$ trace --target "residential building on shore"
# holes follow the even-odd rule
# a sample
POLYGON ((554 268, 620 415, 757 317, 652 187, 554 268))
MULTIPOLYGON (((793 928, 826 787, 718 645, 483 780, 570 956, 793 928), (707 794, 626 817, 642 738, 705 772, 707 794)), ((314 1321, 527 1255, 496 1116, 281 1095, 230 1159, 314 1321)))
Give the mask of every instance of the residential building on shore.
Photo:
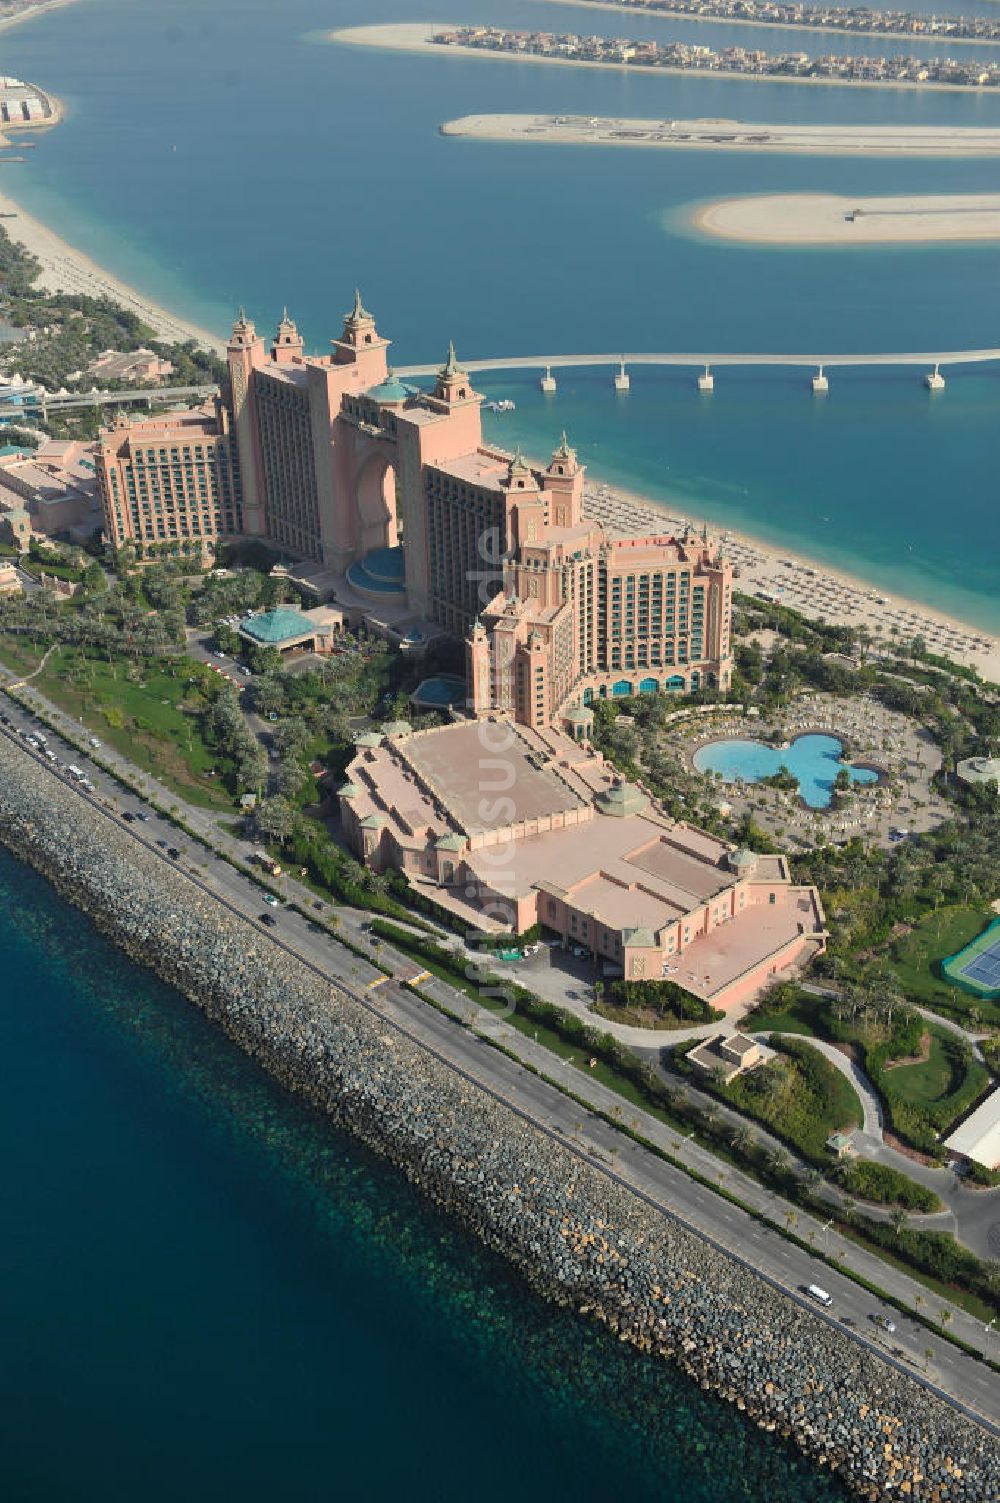
POLYGON ((132 383, 149 382, 159 382, 174 373, 174 366, 170 361, 161 358, 153 351, 143 346, 131 352, 103 351, 88 364, 86 373, 104 385, 112 380, 132 383))
MULTIPOLYGON (((305 355, 303 338, 286 312, 269 347, 241 310, 228 345, 228 384, 215 402, 195 411, 119 422, 102 433, 96 453, 107 535, 114 547, 134 546, 143 557, 180 543, 210 552, 222 537, 261 538, 296 562, 295 577, 404 644, 424 643, 443 631, 466 639, 470 709, 476 716, 503 710, 525 725, 541 728, 603 696, 730 687, 732 569, 705 534, 614 536, 585 510, 584 469, 565 436, 544 469, 483 442, 481 400, 452 347, 429 390, 398 379, 387 366, 387 344, 358 294, 329 355, 305 355)), ((572 723, 578 737, 587 723, 578 715, 572 723)))
POLYGON ((94 445, 87 443, 49 438, 34 450, 12 447, 9 452, 0 453, 0 537, 25 549, 31 538, 67 535, 75 542, 87 542, 101 526, 102 511, 98 490, 94 445))

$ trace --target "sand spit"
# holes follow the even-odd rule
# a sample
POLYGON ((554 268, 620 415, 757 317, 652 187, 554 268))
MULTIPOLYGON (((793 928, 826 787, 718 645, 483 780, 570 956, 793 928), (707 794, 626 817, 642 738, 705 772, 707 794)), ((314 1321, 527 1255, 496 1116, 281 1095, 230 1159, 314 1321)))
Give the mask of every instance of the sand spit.
POLYGON ((42 0, 37 4, 23 9, 14 14, 0 18, 0 31, 8 29, 39 17, 51 11, 63 8, 68 5, 76 2, 76 0, 42 0))
POLYGON ((488 140, 664 149, 685 149, 835 156, 947 158, 1000 157, 1000 128, 899 126, 776 125, 720 118, 686 120, 505 113, 469 115, 441 124, 441 134, 488 140))
POLYGON ((1000 194, 855 197, 805 193, 801 194, 754 195, 699 205, 690 219, 696 229, 709 236, 751 244, 847 246, 948 243, 1000 240, 1000 194))
POLYGON ((979 85, 890 78, 863 79, 832 76, 810 77, 791 74, 715 71, 705 68, 672 66, 638 67, 633 63, 508 51, 454 44, 442 45, 431 40, 438 32, 457 29, 467 22, 418 22, 355 26, 314 34, 312 39, 344 45, 371 47, 382 50, 472 58, 502 63, 527 64, 648 74, 667 77, 704 78, 714 81, 843 87, 858 89, 919 89, 923 92, 942 90, 952 92, 957 89, 969 90, 979 85))
POLYGON ((225 353, 225 342, 210 332, 173 314, 103 268, 72 246, 42 222, 25 212, 17 202, 5 192, 0 197, 0 215, 14 215, 0 221, 10 237, 36 256, 43 266, 37 285, 45 291, 76 293, 98 298, 106 297, 136 314, 165 341, 182 343, 191 340, 219 354, 225 353))
POLYGON ((642 0, 632 0, 626 4, 619 0, 544 0, 550 4, 558 4, 582 9, 606 11, 656 21, 685 22, 790 31, 805 31, 822 34, 873 39, 885 38, 910 40, 916 42, 939 42, 951 46, 994 44, 989 37, 965 37, 912 32, 904 29, 867 30, 861 26, 837 26, 807 21, 774 21, 742 15, 714 15, 661 7, 655 8, 642 0))

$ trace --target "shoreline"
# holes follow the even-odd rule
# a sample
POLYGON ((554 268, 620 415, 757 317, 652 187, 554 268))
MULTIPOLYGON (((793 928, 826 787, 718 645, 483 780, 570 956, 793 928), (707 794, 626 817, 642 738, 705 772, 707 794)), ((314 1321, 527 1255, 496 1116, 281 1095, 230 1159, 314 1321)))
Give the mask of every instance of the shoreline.
POLYGON ((979 244, 1000 239, 1000 194, 958 194, 890 195, 848 198, 838 194, 806 193, 754 194, 716 200, 695 206, 686 220, 703 237, 752 246, 799 247, 821 246, 847 250, 894 246, 979 244))
POLYGON ((913 32, 900 31, 856 29, 803 22, 776 22, 760 20, 749 17, 700 15, 664 8, 656 9, 644 4, 623 5, 611 0, 543 0, 543 2, 590 10, 593 9, 646 18, 730 26, 742 26, 779 31, 804 31, 813 33, 863 39, 870 38, 908 41, 918 43, 937 43, 961 45, 1000 46, 1000 38, 957 37, 949 36, 932 37, 913 32))
MULTIPOLYGON (((886 633, 891 612, 905 616, 908 635, 925 635, 930 650, 940 650, 966 666, 973 666, 985 677, 1000 684, 1000 641, 993 630, 935 608, 914 597, 879 587, 878 582, 721 523, 715 530, 741 568, 741 590, 751 594, 754 584, 778 592, 803 615, 857 624, 860 610, 867 625, 881 636, 886 633), (843 595, 843 608, 837 612, 832 603, 821 611, 815 610, 813 582, 827 581, 843 595), (943 631, 987 647, 953 648, 933 640, 943 631), (781 558, 794 558, 797 566, 793 580, 783 569, 781 558), (805 580, 810 590, 797 597, 789 587, 805 580), (888 604, 877 608, 871 598, 879 594, 888 604)), ((39 286, 108 297, 139 315, 168 340, 182 342, 190 338, 219 354, 225 351, 225 342, 198 326, 180 318, 119 279, 64 240, 40 220, 22 210, 16 200, 6 192, 0 193, 0 213, 11 210, 18 218, 0 221, 11 238, 26 246, 44 264, 39 286)), ((659 529, 673 517, 683 516, 676 501, 657 502, 611 480, 588 488, 598 498, 603 490, 635 519, 645 516, 659 529)), ((56 4, 77 3, 73 0, 55 0, 56 4)))
MULTIPOLYGON (((16 217, 0 219, 0 223, 12 240, 20 244, 40 261, 43 268, 34 285, 47 292, 66 292, 111 299, 139 317, 152 328, 159 339, 169 343, 182 343, 192 340, 217 354, 224 354, 226 342, 210 332, 174 314, 79 251, 46 224, 23 209, 18 201, 5 190, 0 193, 0 214, 11 214, 16 217)), ((58 0, 58 4, 75 2, 75 0, 58 0)))
POLYGON ((947 160, 985 159, 1000 156, 1000 130, 983 127, 803 126, 759 123, 723 118, 657 120, 653 118, 566 116, 513 113, 470 114, 440 123, 438 132, 445 137, 532 144, 803 155, 834 157, 947 160))
POLYGON ((848 88, 860 90, 881 89, 954 92, 1000 95, 1000 87, 893 79, 873 80, 744 73, 719 70, 660 66, 654 67, 604 61, 546 56, 534 53, 516 53, 458 44, 437 44, 429 40, 435 33, 461 23, 427 23, 370 24, 312 33, 311 38, 330 44, 373 48, 377 50, 422 55, 448 55, 510 63, 622 72, 631 74, 702 79, 714 82, 848 88))
POLYGON ((41 0, 41 3, 14 15, 0 19, 0 32, 34 19, 51 11, 63 8, 71 4, 75 4, 78 0, 41 0))
POLYGON ((821 1317, 741 1256, 637 1189, 616 1170, 600 1166, 437 1045, 420 1037, 421 1028, 329 981, 293 951, 258 932, 217 897, 117 827, 112 816, 60 780, 6 735, 0 735, 0 838, 17 858, 33 866, 125 953, 173 986, 274 1078, 393 1163, 419 1191, 509 1262, 538 1296, 575 1311, 659 1362, 664 1360, 832 1473, 863 1499, 940 1480, 956 1503, 986 1503, 1000 1483, 993 1425, 821 1317))
MULTIPOLYGON (((781 593, 781 600, 808 616, 858 625, 859 617, 877 636, 887 635, 893 613, 907 618, 902 636, 924 635, 930 651, 939 651, 965 666, 973 666, 985 677, 1000 684, 1000 641, 992 630, 936 609, 913 597, 880 587, 878 582, 721 523, 713 529, 741 569, 740 592, 752 593, 754 586, 781 593), (815 609, 816 586, 828 583, 833 594, 830 603, 822 610, 815 609), (985 642, 987 647, 948 645, 947 636, 955 636, 971 644, 985 642), (780 562, 784 558, 794 559, 797 567, 791 576, 780 562), (887 602, 883 608, 874 603, 876 594, 887 602), (836 608, 837 591, 843 600, 840 610, 836 608)), ((31 216, 23 213, 9 195, 0 192, 0 213, 12 206, 20 216, 15 221, 0 220, 12 238, 23 242, 50 268, 53 284, 43 275, 38 282, 46 288, 65 278, 66 290, 110 297, 182 341, 190 337, 221 353, 225 342, 173 315, 104 270, 31 216), (23 239, 18 230, 28 230, 23 239)), ((589 484, 588 495, 603 514, 620 509, 619 531, 644 519, 659 531, 666 523, 684 518, 678 500, 659 502, 611 480, 589 484)))

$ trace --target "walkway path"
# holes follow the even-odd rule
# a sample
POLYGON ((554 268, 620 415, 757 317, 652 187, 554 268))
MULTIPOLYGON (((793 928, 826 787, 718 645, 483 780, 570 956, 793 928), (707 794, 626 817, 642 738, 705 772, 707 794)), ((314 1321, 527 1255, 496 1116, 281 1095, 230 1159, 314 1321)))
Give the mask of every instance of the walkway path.
POLYGON ((855 1062, 834 1044, 816 1037, 796 1033, 770 1032, 753 1035, 759 1039, 794 1039, 800 1042, 806 1042, 824 1056, 837 1070, 847 1078, 857 1092, 863 1111, 862 1131, 868 1137, 882 1145, 884 1120, 880 1101, 870 1080, 855 1062))
MULTIPOLYGON (((645 352, 590 354, 554 354, 498 357, 462 361, 462 368, 468 372, 605 366, 618 369, 621 365, 700 368, 730 366, 819 368, 824 367, 923 366, 980 364, 1000 360, 1000 348, 973 350, 918 352, 814 354, 768 353, 657 353, 645 352)), ((396 374, 402 377, 435 375, 438 365, 399 366, 396 374)))

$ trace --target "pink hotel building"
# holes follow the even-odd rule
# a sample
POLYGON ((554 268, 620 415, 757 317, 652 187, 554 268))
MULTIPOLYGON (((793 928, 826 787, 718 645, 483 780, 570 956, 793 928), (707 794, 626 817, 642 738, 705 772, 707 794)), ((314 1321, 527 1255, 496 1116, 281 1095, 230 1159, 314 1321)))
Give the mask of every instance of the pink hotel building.
POLYGON ((565 437, 543 470, 483 442, 480 402, 452 349, 428 392, 401 381, 387 367, 385 342, 358 295, 329 356, 306 356, 295 324, 285 315, 269 349, 241 312, 228 347, 228 385, 212 405, 197 411, 121 423, 101 434, 96 461, 107 535, 116 547, 188 543, 210 552, 218 538, 264 538, 323 574, 338 601, 384 617, 387 599, 395 604, 402 633, 408 620, 465 637, 469 720, 410 736, 406 725, 361 737, 339 797, 344 837, 373 868, 396 867, 472 923, 524 928, 538 921, 632 978, 669 976, 713 1002, 737 1003, 768 977, 824 947, 823 918, 814 889, 792 885, 783 857, 755 857, 663 816, 642 789, 624 786, 586 742, 594 698, 729 685, 732 570, 705 538, 615 534, 586 510, 583 467, 565 437), (495 793, 498 760, 507 797, 495 793))
POLYGON ((342 583, 344 594, 384 605, 395 593, 411 617, 467 639, 469 707, 477 715, 498 709, 535 728, 596 697, 730 685, 731 568, 703 537, 615 536, 585 510, 583 467, 565 439, 541 471, 483 442, 481 402, 452 350, 428 392, 399 380, 387 369, 387 345, 358 295, 329 356, 307 356, 295 324, 285 315, 269 348, 241 312, 228 345, 228 384, 214 403, 196 411, 122 422, 101 434, 97 462, 106 533, 113 546, 144 550, 180 541, 210 550, 219 538, 260 537, 342 583))

